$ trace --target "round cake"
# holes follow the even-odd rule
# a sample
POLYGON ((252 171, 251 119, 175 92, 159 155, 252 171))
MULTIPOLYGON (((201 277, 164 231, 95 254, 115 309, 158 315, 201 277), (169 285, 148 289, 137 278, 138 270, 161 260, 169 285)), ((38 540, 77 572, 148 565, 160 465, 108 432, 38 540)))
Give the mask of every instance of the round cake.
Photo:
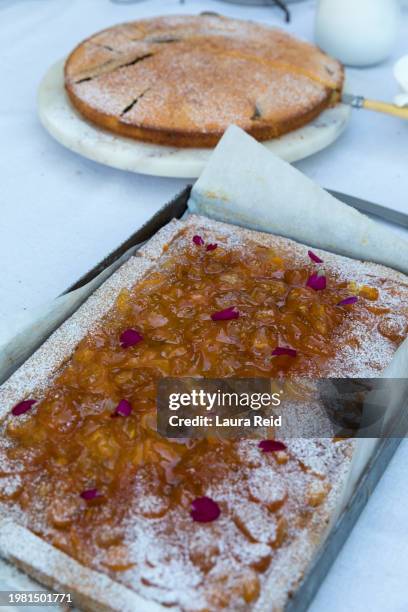
POLYGON ((341 64, 312 45, 294 38, 277 29, 254 23, 205 14, 196 16, 164 16, 117 25, 94 35, 79 44, 69 56, 65 65, 65 87, 72 104, 85 118, 102 128, 138 140, 182 147, 210 147, 215 145, 229 125, 235 124, 259 140, 271 139, 307 124, 327 107, 338 101, 343 82, 343 70, 341 64))

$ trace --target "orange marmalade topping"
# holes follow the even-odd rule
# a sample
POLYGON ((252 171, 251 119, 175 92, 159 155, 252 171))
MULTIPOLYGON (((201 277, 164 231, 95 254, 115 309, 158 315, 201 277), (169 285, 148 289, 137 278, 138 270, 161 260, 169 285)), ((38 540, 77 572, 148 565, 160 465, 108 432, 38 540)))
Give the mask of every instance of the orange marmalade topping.
POLYGON ((8 417, 5 428, 8 443, 2 449, 0 500, 21 507, 27 527, 84 564, 107 574, 131 588, 170 606, 178 603, 183 609, 212 610, 227 607, 244 609, 259 596, 262 578, 278 550, 292 539, 297 529, 305 528, 331 489, 326 475, 316 472, 289 450, 263 454, 256 444, 248 450, 251 441, 165 440, 156 433, 156 382, 160 376, 251 377, 276 377, 288 374, 324 372, 325 364, 338 350, 336 335, 349 317, 377 316, 367 310, 366 297, 372 307, 379 293, 362 286, 358 303, 341 309, 337 304, 351 295, 348 284, 328 274, 325 290, 315 290, 306 284, 316 267, 306 256, 303 265, 295 266, 277 251, 249 242, 244 251, 219 244, 208 249, 196 240, 173 256, 170 250, 159 269, 150 273, 131 290, 122 290, 114 307, 99 326, 82 340, 69 360, 27 415, 8 417), (222 514, 215 522, 201 525, 192 521, 190 511, 193 500, 207 495, 218 503, 222 514), (231 308, 240 315, 229 320, 213 320, 212 314, 231 308), (125 330, 133 330, 134 343, 128 346, 120 339, 125 330), (180 573, 185 598, 172 587, 180 573), (272 354, 277 347, 292 348, 296 354, 272 354))

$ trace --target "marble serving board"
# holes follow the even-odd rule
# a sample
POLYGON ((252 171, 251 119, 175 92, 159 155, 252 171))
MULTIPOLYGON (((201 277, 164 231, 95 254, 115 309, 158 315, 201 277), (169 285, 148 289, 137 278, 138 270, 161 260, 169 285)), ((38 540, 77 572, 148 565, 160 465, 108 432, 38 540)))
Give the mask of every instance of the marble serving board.
MULTIPOLYGON (((132 139, 115 135, 93 125, 80 116, 70 104, 64 88, 63 71, 64 59, 50 67, 39 87, 38 100, 38 110, 40 119, 44 127, 56 140, 69 149, 89 159, 118 169, 145 174, 167 177, 182 178, 195 178, 199 176, 211 155, 213 149, 195 148, 179 148, 140 142, 132 139)), ((325 110, 313 121, 304 127, 276 139, 264 142, 264 146, 286 161, 293 162, 309 156, 332 144, 340 135, 348 123, 351 111, 347 105, 339 104, 335 107, 325 110)))

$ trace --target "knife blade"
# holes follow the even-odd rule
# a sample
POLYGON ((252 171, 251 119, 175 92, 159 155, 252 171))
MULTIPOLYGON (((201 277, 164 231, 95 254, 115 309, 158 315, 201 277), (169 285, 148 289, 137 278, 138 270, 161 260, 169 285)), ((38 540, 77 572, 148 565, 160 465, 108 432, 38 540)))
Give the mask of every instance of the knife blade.
POLYGON ((363 199, 336 191, 328 189, 327 191, 336 198, 348 205, 363 213, 373 215, 386 221, 400 226, 408 230, 408 214, 403 213, 363 199))

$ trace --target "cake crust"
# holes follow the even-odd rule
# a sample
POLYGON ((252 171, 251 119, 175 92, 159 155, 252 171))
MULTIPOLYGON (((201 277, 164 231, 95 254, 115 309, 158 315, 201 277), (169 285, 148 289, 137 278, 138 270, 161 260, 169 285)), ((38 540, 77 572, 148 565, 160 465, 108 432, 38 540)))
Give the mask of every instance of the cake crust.
MULTIPOLYGON (((112 306, 123 288, 132 286, 162 263, 171 251, 171 244, 178 236, 188 242, 197 232, 206 240, 218 240, 230 245, 241 246, 247 241, 254 241, 265 246, 272 246, 285 256, 304 261, 305 246, 283 238, 231 226, 192 215, 184 222, 174 221, 164 228, 92 295, 0 389, 1 420, 5 418, 11 409, 21 398, 46 388, 82 338, 96 327, 112 306)), ((35 535, 10 515, 7 508, 1 507, 0 550, 2 555, 51 588, 67 590, 73 594, 77 603, 85 610, 128 610, 143 609, 147 612, 168 609, 146 599, 100 573, 83 566, 35 535)), ((289 592, 298 585, 330 522, 347 473, 352 445, 345 444, 339 456, 334 462, 335 469, 326 467, 333 488, 325 504, 317 508, 307 537, 294 542, 287 554, 283 551, 267 581, 268 592, 274 592, 274 610, 282 610, 289 592)), ((321 251, 315 252, 325 260, 327 269, 347 279, 381 286, 386 304, 391 305, 408 321, 407 305, 408 285, 404 275, 379 265, 355 261, 321 251)), ((382 339, 376 330, 372 330, 373 338, 368 338, 368 328, 360 331, 368 343, 366 349, 354 348, 354 354, 343 356, 328 367, 328 375, 336 376, 347 375, 346 368, 356 376, 373 375, 388 364, 395 348, 394 343, 382 339), (371 342, 381 345, 373 352, 371 342), (360 358, 363 351, 366 359, 360 358)), ((328 459, 335 459, 330 450, 317 449, 310 440, 291 445, 291 451, 307 465, 326 452, 328 459)), ((261 598, 253 609, 270 609, 271 602, 261 598)))
POLYGON ((238 125, 260 141, 272 139, 307 124, 330 105, 337 102, 343 85, 343 70, 340 64, 312 45, 298 40, 281 31, 257 24, 211 15, 195 16, 166 16, 118 25, 91 36, 77 46, 67 59, 65 66, 65 87, 73 106, 88 120, 109 131, 132 138, 164 145, 187 147, 213 147, 230 124, 238 125))

